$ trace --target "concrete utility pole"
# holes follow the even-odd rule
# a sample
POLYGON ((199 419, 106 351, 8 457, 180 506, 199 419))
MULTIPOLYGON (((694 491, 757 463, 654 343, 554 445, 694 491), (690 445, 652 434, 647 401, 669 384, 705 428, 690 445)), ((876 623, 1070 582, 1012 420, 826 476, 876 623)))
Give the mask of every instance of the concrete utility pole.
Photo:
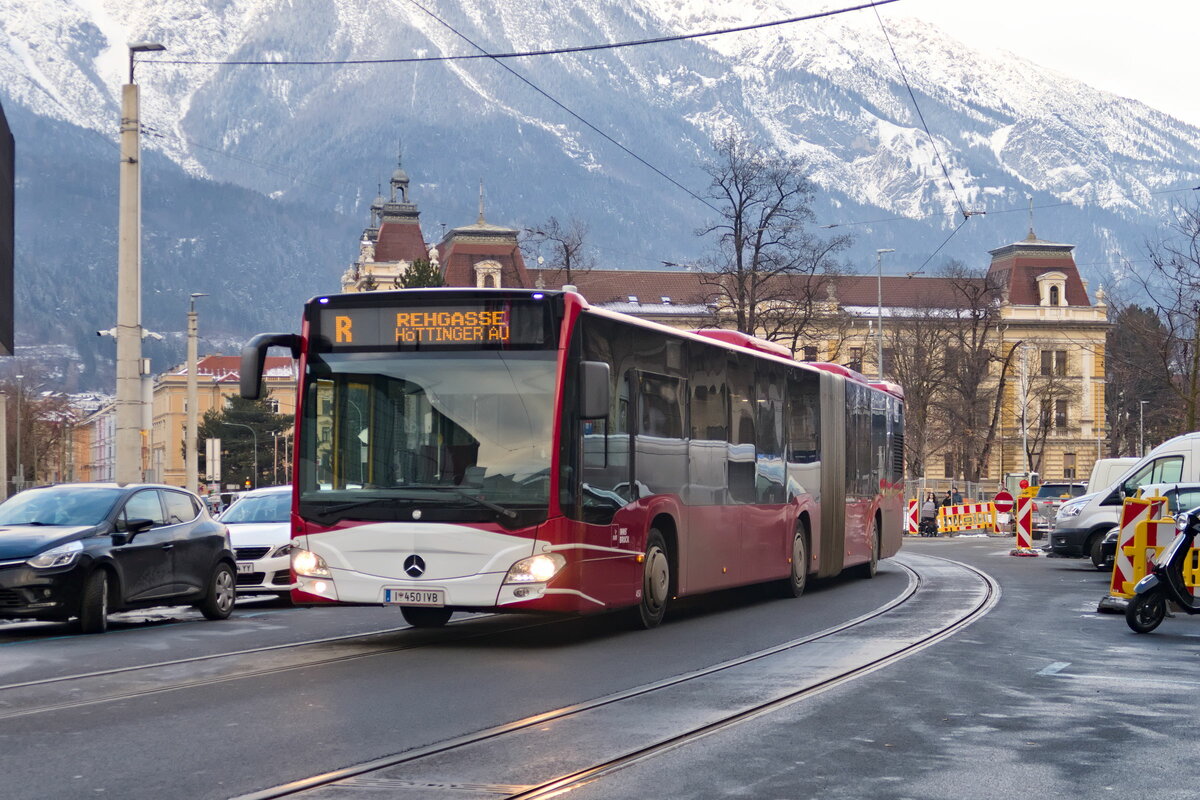
POLYGON ((186 399, 187 407, 185 441, 185 466, 186 480, 185 485, 188 490, 194 492, 198 491, 198 452, 197 448, 198 422, 197 353, 198 316, 195 307, 196 298, 207 296, 207 293, 191 293, 188 316, 187 363, 187 382, 186 399))
POLYGON ((142 398, 140 374, 143 368, 141 353, 140 279, 140 131, 138 87, 134 81, 134 53, 165 50, 162 44, 139 42, 128 45, 130 62, 129 83, 123 86, 120 127, 120 154, 116 358, 115 445, 115 480, 122 483, 137 482, 142 479, 142 398))
POLYGON ((0 393, 0 502, 8 498, 8 478, 7 457, 8 453, 7 432, 7 394, 0 393))

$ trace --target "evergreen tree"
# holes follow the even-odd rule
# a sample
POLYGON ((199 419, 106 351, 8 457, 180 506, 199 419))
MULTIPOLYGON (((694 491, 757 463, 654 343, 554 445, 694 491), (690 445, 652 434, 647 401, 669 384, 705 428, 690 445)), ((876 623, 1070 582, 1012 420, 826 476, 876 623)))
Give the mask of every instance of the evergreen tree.
POLYGON ((441 287, 445 285, 440 269, 436 267, 427 259, 415 259, 409 266, 398 280, 399 288, 432 288, 441 287))
MULTIPOLYGON (((211 438, 221 439, 221 485, 236 484, 242 489, 249 480, 251 488, 273 484, 272 436, 291 431, 293 424, 292 416, 274 413, 268 400, 250 400, 234 395, 223 409, 211 409, 205 412, 198 430, 198 437, 201 442, 211 438)), ((200 446, 201 473, 206 473, 205 448, 200 446)))

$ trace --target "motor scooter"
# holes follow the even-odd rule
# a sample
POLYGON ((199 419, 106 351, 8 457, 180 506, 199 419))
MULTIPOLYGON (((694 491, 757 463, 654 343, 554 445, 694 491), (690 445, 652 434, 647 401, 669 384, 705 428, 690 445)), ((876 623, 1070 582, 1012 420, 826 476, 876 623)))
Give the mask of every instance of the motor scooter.
MULTIPOLYGON (((1200 506, 1180 515, 1176 535, 1170 544, 1154 559, 1148 574, 1139 580, 1127 605, 1125 614, 1127 623, 1132 630, 1138 633, 1152 632, 1168 614, 1167 601, 1171 601, 1184 613, 1191 615, 1200 614, 1200 609, 1190 589, 1184 582, 1184 569, 1188 562, 1200 556, 1192 550, 1197 535, 1200 531, 1200 506)), ((1196 565, 1192 563, 1193 573, 1196 565)))

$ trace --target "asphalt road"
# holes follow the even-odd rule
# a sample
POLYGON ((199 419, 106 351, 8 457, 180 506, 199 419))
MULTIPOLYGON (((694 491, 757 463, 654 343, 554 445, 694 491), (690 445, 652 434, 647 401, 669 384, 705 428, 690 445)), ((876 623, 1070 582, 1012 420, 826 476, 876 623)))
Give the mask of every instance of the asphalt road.
MULTIPOLYGON (((910 590, 909 572, 886 561, 875 581, 846 578, 817 582, 798 600, 773 599, 760 589, 737 590, 681 603, 658 631, 632 632, 615 616, 563 621, 510 615, 462 617, 441 631, 408 630, 395 609, 288 609, 247 601, 229 621, 209 623, 184 608, 127 617, 105 636, 77 637, 62 625, 0 625, 0 687, 0 737, 0 797, 224 798, 376 759, 661 681, 797 639, 871 612, 910 590)), ((1007 557, 1012 539, 909 539, 904 558, 920 572, 935 556, 974 565, 998 579, 1004 594, 989 614, 954 636, 822 693, 632 764, 571 792, 572 797, 865 797, 894 798, 1085 797, 1146 792, 1155 797, 1194 797, 1193 695, 1199 684, 1200 619, 1176 617, 1148 636, 1132 635, 1121 617, 1094 613, 1107 581, 1085 561, 1007 557)), ((669 729, 678 711, 647 703, 638 727, 669 729)), ((444 796, 503 796, 500 787, 452 785, 444 796)), ((747 677, 712 678, 715 691, 735 696, 747 677)), ((567 756, 582 746, 565 735, 540 746, 567 756)), ((869 635, 879 644, 896 635, 885 615, 869 635)), ((798 663, 769 679, 785 683, 809 668, 798 663)), ((640 735, 625 727, 589 734, 608 738, 640 735)), ((400 796, 363 784, 353 796, 400 796)), ((417 786, 407 796, 429 796, 417 786)))

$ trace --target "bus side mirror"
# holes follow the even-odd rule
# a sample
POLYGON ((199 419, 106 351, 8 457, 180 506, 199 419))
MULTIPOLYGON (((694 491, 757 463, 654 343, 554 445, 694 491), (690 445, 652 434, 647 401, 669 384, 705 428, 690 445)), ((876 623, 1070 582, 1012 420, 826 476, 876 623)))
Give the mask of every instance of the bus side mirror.
POLYGON ((241 353, 239 387, 241 398, 257 400, 262 396, 262 380, 267 350, 273 346, 288 347, 293 358, 299 358, 302 341, 300 335, 279 333, 265 333, 254 336, 243 348, 241 353))
POLYGON ((609 414, 610 406, 610 367, 606 362, 584 361, 581 365, 581 376, 582 380, 581 393, 582 402, 581 407, 581 418, 586 419, 606 418, 609 414))

